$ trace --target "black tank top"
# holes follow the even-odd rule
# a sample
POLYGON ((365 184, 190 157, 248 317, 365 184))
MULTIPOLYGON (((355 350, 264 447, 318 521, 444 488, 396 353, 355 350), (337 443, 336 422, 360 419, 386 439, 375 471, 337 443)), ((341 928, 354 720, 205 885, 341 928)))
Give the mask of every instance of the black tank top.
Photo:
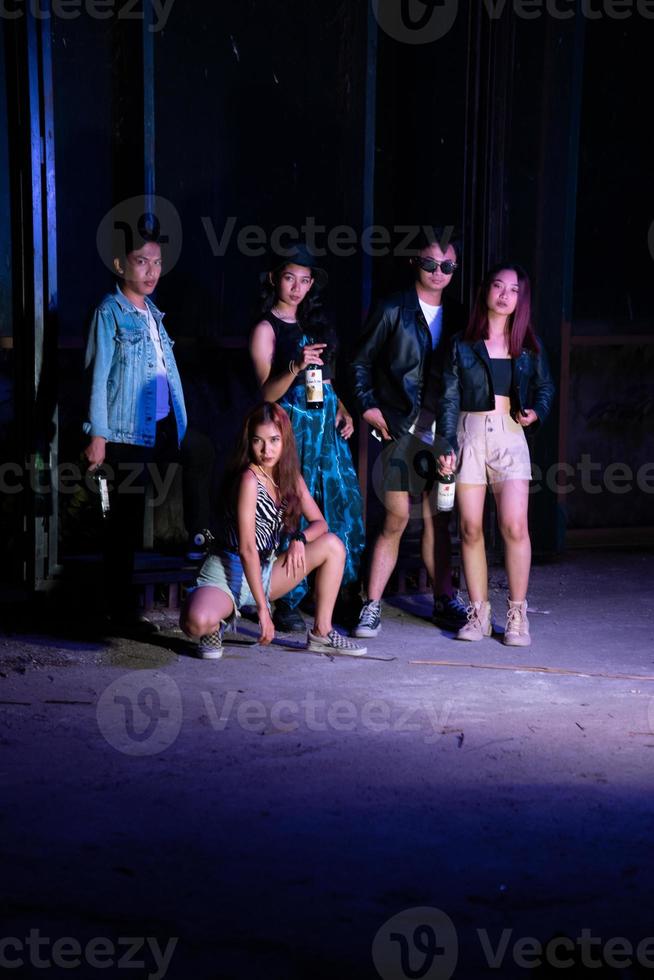
MULTIPOLYGON (((270 323, 275 335, 275 348, 271 370, 271 376, 275 376, 288 370, 288 366, 291 359, 296 360, 301 347, 303 338, 306 337, 311 341, 319 342, 318 337, 314 338, 310 331, 305 332, 297 321, 290 323, 281 319, 270 311, 261 318, 270 323)), ((324 365, 322 369, 323 381, 332 380, 334 372, 335 342, 328 334, 323 338, 328 345, 323 354, 324 365)), ((291 386, 305 383, 305 372, 301 371, 291 386)))
POLYGON ((512 358, 490 358, 491 373, 493 384, 494 394, 497 396, 509 396, 510 392, 512 375, 512 358))

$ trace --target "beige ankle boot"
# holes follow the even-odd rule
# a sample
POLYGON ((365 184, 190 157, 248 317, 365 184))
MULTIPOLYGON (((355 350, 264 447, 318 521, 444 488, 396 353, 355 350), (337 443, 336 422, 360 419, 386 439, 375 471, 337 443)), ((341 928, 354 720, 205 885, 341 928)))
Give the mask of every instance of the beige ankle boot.
POLYGON ((503 641, 505 645, 514 646, 529 646, 531 642, 529 630, 529 622, 527 616, 527 601, 514 601, 509 599, 506 626, 503 641))
POLYGON ((477 601, 470 604, 467 610, 468 622, 456 633, 456 638, 460 640, 475 641, 481 640, 485 637, 490 636, 492 632, 490 601, 477 601))

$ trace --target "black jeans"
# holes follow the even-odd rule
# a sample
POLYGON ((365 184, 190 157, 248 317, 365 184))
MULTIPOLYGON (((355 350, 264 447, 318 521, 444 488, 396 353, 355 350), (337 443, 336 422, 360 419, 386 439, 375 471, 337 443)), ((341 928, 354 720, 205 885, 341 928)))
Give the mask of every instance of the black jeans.
POLYGON ((110 486, 110 515, 104 523, 104 544, 105 598, 112 615, 130 617, 138 612, 138 590, 132 586, 135 552, 142 549, 146 493, 149 485, 153 486, 152 506, 161 504, 171 489, 176 472, 180 465, 176 423, 172 412, 157 424, 155 445, 150 447, 130 444, 107 443, 105 464, 110 486))

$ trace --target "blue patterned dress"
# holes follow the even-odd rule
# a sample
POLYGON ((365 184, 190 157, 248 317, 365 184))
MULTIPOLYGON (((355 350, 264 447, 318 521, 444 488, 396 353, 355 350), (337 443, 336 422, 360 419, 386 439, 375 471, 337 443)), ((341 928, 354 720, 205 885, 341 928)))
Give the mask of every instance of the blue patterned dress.
MULTIPOLYGON (((304 372, 300 372, 296 381, 278 401, 289 416, 296 440, 301 471, 309 491, 324 515, 330 531, 336 534, 346 546, 346 559, 342 584, 347 585, 357 582, 365 539, 362 512, 362 499, 348 443, 336 430, 336 415, 338 408, 338 398, 331 383, 323 385, 324 403, 322 410, 307 409, 304 372)), ((272 326, 276 339, 275 356, 270 373, 276 374, 285 369, 291 358, 296 358, 302 347, 310 341, 297 323, 288 323, 269 313, 264 317, 272 326)), ((308 590, 305 579, 283 598, 292 607, 296 607, 308 590)), ((332 350, 323 369, 323 380, 332 380, 334 351, 331 344, 332 350)))

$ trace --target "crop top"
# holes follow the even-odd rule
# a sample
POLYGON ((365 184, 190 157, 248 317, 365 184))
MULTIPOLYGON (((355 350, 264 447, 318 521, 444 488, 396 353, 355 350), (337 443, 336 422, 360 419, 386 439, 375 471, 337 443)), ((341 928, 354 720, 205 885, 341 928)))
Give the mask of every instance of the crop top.
POLYGON ((512 377, 512 358, 490 358, 490 365, 494 394, 497 396, 510 396, 511 383, 512 377))

